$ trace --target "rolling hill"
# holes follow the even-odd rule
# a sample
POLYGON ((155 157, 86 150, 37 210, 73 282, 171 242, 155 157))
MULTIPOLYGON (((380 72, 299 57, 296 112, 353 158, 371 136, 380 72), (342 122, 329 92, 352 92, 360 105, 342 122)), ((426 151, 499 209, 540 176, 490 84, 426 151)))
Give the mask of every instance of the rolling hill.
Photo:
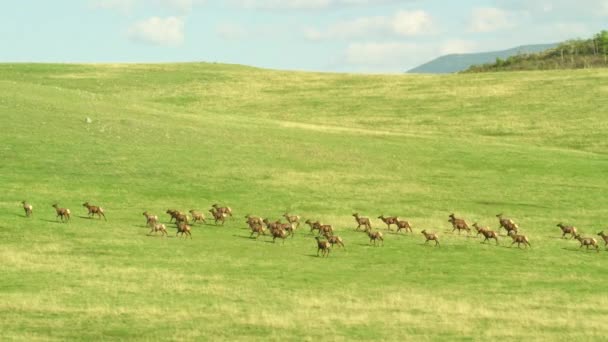
POLYGON ((608 209, 602 199, 607 196, 608 126, 603 106, 608 90, 608 70, 591 70, 443 75, 356 75, 273 71, 235 65, 194 63, 186 64, 0 64, 0 329, 3 340, 212 340, 217 341, 430 340, 600 340, 605 338, 608 300, 604 293, 608 252, 580 249, 577 240, 562 239, 557 223, 577 225, 580 235, 592 237, 607 227, 608 209), (273 243, 269 236, 252 239, 243 218, 249 214, 277 220, 286 212, 332 225, 347 247, 333 249, 327 258, 317 257, 317 245, 307 226, 300 227, 293 238, 273 243), (533 247, 519 250, 502 230, 498 246, 472 235, 454 233, 447 220, 449 213, 497 230, 499 212, 515 220, 533 247), (230 206, 235 214, 223 225, 194 223, 191 239, 177 238, 166 209, 207 211, 213 203, 230 206), (353 212, 370 217, 373 229, 384 233, 384 247, 373 247, 364 233, 355 231, 353 212), (394 215, 411 221, 414 233, 394 233, 376 217, 394 215), (169 237, 154 236, 145 225, 144 210, 156 214, 169 229, 169 237), (84 202, 102 206, 108 221, 88 218, 84 202), (438 232, 441 247, 425 246, 421 230, 438 232), (70 223, 57 222, 54 203, 72 210, 70 223), (21 206, 24 199, 33 205, 33 216, 27 219, 21 206))
POLYGON ((423 73, 434 74, 453 73, 463 71, 474 65, 484 64, 493 62, 498 58, 504 59, 519 54, 525 54, 543 51, 557 46, 557 44, 540 44, 536 45, 525 45, 505 50, 479 53, 453 54, 445 55, 423 64, 417 67, 407 71, 407 73, 423 73))

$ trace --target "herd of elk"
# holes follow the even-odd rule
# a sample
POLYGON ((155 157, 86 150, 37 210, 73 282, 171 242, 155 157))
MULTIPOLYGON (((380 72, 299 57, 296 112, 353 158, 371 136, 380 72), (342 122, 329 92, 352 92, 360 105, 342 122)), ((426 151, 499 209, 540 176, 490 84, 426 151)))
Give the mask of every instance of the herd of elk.
MULTIPOLYGON (((279 220, 273 221, 256 216, 246 215, 246 221, 251 231, 250 238, 257 238, 261 235, 266 235, 266 231, 269 230, 274 243, 278 237, 284 241, 288 236, 293 237, 296 229, 300 226, 300 216, 285 212, 282 216, 288 221, 284 224, 279 220)), ((330 225, 308 219, 304 223, 309 225, 311 234, 317 231, 316 240, 319 248, 318 253, 322 251, 324 256, 328 256, 331 245, 336 245, 344 248, 344 243, 341 237, 334 235, 334 228, 330 225), (321 240, 322 235, 326 240, 321 240)), ((205 215, 193 209, 189 211, 190 215, 173 209, 169 209, 165 212, 170 216, 169 224, 175 221, 177 231, 176 236, 180 235, 192 238, 190 223, 194 224, 198 222, 206 224, 205 215)), ((501 214, 496 214, 499 221, 499 229, 504 228, 512 239, 511 247, 516 243, 519 249, 523 243, 525 248, 531 247, 528 237, 518 233, 519 227, 513 220, 506 218, 501 214)), ((353 213, 357 226, 354 231, 358 231, 362 226, 369 239, 369 244, 384 245, 384 237, 380 231, 373 232, 370 218, 353 213)), ((564 239, 568 233, 571 238, 580 241, 580 247, 594 247, 599 253, 599 246, 596 239, 579 235, 576 227, 559 222, 556 226, 560 228, 564 239)), ((397 226, 397 231, 413 232, 412 225, 408 220, 401 220, 397 217, 381 215, 377 217, 384 222, 390 231, 393 224, 397 226)), ((149 234, 161 232, 161 236, 168 236, 166 226, 160 223, 158 216, 144 210, 143 215, 146 219, 146 225, 151 228, 149 234)), ((221 207, 214 203, 209 211, 212 215, 216 225, 220 222, 224 225, 226 217, 233 216, 232 209, 228 207, 221 207)), ((482 243, 488 242, 492 238, 498 246, 498 232, 492 230, 487 226, 479 226, 476 221, 472 226, 477 230, 476 236, 483 235, 484 239, 482 243)), ((471 230, 465 219, 457 218, 453 212, 447 217, 452 226, 452 233, 457 230, 459 234, 463 229, 469 234, 471 230)), ((86 202, 81 205, 87 208, 89 218, 100 217, 107 221, 103 208, 86 202)), ((67 208, 60 207, 56 203, 52 205, 56 212, 56 219, 65 222, 70 221, 71 211, 67 208)), ((426 244, 430 241, 434 241, 436 246, 440 246, 438 234, 422 231, 426 244)), ((33 206, 24 199, 21 203, 26 217, 31 217, 33 212, 33 206)), ((604 240, 604 248, 608 249, 608 236, 603 231, 596 234, 604 240)))

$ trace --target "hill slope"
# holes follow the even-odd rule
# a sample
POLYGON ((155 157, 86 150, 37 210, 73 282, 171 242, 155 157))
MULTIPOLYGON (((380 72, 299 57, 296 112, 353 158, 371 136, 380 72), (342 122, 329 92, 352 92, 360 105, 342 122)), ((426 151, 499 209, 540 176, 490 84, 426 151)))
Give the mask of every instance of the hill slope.
POLYGON ((525 54, 539 52, 555 47, 558 44, 540 44, 536 45, 525 45, 505 50, 477 53, 455 54, 451 54, 439 57, 433 60, 407 71, 409 73, 428 73, 432 74, 453 73, 465 70, 474 65, 483 64, 494 62, 498 58, 503 59, 520 54, 525 54))
POLYGON ((3 193, 0 202, 0 329, 5 340, 90 340, 94 339, 177 340, 334 340, 593 340, 606 336, 607 300, 603 293, 608 252, 580 251, 578 241, 562 239, 557 223, 575 224, 584 236, 593 236, 606 225, 608 210, 602 201, 608 190, 605 179, 608 126, 604 112, 608 70, 431 76, 371 76, 280 72, 238 66, 205 64, 126 65, 4 65, 0 65, 0 187, 3 193), (242 216, 252 214, 277 219, 286 211, 332 224, 346 242, 346 249, 335 248, 328 258, 318 258, 314 236, 304 227, 286 241, 273 244, 268 236, 251 240, 242 216), (236 216, 223 226, 194 224, 192 240, 170 237, 148 236, 142 211, 154 212, 170 227, 165 211, 170 208, 207 210, 215 202, 232 206, 236 216), (501 212, 517 221, 533 246, 529 250, 510 248, 510 238, 501 235, 499 245, 481 243, 481 239, 452 232, 446 216, 450 213, 496 229, 496 214, 501 212), (354 230, 353 212, 371 216, 373 227, 385 233, 384 247, 370 247, 368 237, 354 230), (395 215, 411 220, 415 234, 389 232, 376 216, 395 215), (85 200, 104 207, 108 221, 86 218, 85 200), (440 233, 441 248, 423 246, 422 228, 440 233), (57 223, 52 203, 72 209, 71 223, 57 223), (25 219, 20 203, 25 199, 34 205, 34 217, 25 219))

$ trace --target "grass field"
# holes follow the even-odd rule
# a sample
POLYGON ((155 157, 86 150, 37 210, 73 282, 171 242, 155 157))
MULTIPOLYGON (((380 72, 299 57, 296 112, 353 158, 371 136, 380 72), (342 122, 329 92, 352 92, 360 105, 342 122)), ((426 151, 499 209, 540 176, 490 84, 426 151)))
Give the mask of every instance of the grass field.
POLYGON ((442 76, 374 76, 283 72, 220 64, 90 65, 0 64, 0 332, 2 340, 292 340, 296 341, 339 340, 513 340, 603 340, 608 333, 607 254, 602 245, 600 253, 580 250, 578 241, 560 239, 559 222, 576 225, 585 237, 608 228, 608 116, 608 70, 477 74, 442 76), (328 258, 316 258, 316 243, 307 229, 300 229, 294 238, 274 245, 268 237, 252 240, 242 217, 249 213, 277 219, 286 211, 333 224, 346 242, 346 250, 334 249, 328 258), (232 206, 236 216, 224 226, 195 225, 192 240, 171 238, 149 237, 142 211, 148 210, 168 221, 167 208, 207 210, 215 202, 232 206), (501 212, 517 221, 533 249, 508 248, 512 241, 503 235, 500 246, 480 244, 481 239, 452 233, 446 216, 453 212, 469 221, 498 227, 495 215, 501 212), (385 233, 385 247, 372 247, 364 234, 354 231, 353 212, 372 217, 373 226, 385 233), (390 234, 376 216, 398 215, 414 222, 414 234, 390 234), (85 201, 104 206, 109 221, 86 219, 85 201), (70 208, 74 216, 69 224, 57 223, 52 203, 70 208), (423 245, 422 228, 440 233, 441 248, 423 245), (25 199, 34 205, 34 216, 26 219, 20 204, 25 199))

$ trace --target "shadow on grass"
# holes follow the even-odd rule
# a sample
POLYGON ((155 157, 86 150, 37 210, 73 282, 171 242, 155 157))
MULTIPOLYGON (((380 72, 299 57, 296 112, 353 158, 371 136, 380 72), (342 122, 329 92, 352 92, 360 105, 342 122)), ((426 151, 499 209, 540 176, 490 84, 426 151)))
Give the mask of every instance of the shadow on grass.
POLYGON ((55 223, 68 223, 69 221, 52 220, 46 219, 42 219, 40 220, 44 222, 55 223))
POLYGON ((562 249, 567 251, 574 252, 587 252, 591 253, 592 252, 596 252, 596 253, 600 251, 601 250, 596 251, 596 249, 591 249, 591 248, 587 250, 586 248, 565 247, 562 247, 562 249))
POLYGON ((537 208, 541 208, 546 209, 551 207, 530 203, 521 203, 511 202, 489 201, 475 201, 474 203, 485 205, 502 206, 508 206, 506 207, 515 206, 526 207, 537 208))

